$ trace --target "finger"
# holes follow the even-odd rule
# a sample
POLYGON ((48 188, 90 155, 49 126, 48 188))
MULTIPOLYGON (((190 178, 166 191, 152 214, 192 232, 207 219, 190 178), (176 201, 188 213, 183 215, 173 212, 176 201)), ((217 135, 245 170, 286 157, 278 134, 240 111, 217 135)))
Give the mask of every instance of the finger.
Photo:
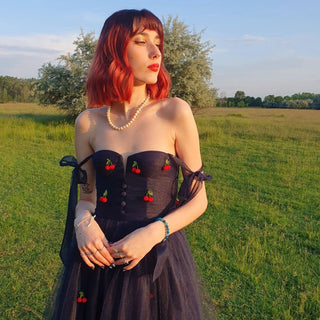
POLYGON ((95 267, 95 266, 89 259, 86 252, 82 251, 80 251, 80 255, 82 259, 85 263, 86 265, 92 269, 96 268, 95 267))
MULTIPOLYGON (((89 247, 84 248, 80 251, 85 253, 83 255, 82 253, 80 254, 84 257, 85 255, 87 259, 92 263, 97 265, 101 267, 103 267, 106 265, 105 261, 100 261, 105 259, 100 255, 97 256, 98 252, 99 252, 97 248, 92 245, 89 247)), ((108 264, 107 264, 108 266, 110 265, 108 264)), ((86 260, 85 258, 84 260, 86 260)))
POLYGON ((123 258, 116 260, 115 261, 115 265, 128 265, 130 262, 128 258, 127 257, 123 257, 123 258))
POLYGON ((93 258, 98 261, 102 264, 108 266, 112 265, 114 262, 114 260, 110 255, 105 247, 104 246, 101 250, 97 249, 96 250, 93 254, 93 258), (109 256, 111 258, 105 258, 104 254, 109 256))
POLYGON ((110 246, 110 245, 106 237, 105 236, 102 240, 103 245, 107 248, 111 247, 110 246))
POLYGON ((115 255, 118 259, 119 255, 122 255, 120 254, 125 255, 127 256, 127 252, 126 251, 123 247, 118 245, 116 246, 113 244, 111 244, 109 248, 109 250, 110 254, 114 257, 115 255))
POLYGON ((99 251, 101 255, 102 255, 104 259, 108 261, 110 264, 114 263, 114 259, 110 253, 107 248, 104 247, 104 249, 102 249, 99 251))
POLYGON ((104 263, 100 261, 96 255, 98 251, 93 249, 92 252, 90 249, 90 252, 86 255, 87 257, 92 263, 101 267, 104 267, 105 265, 104 263))
POLYGON ((117 248, 112 245, 110 245, 109 250, 110 254, 113 254, 111 255, 116 254, 120 251, 117 249, 117 248))
POLYGON ((99 254, 97 255, 96 255, 99 259, 102 262, 106 265, 111 266, 109 265, 114 263, 114 259, 110 253, 109 251, 110 247, 109 243, 105 240, 103 238, 101 242, 96 244, 96 248, 99 254))
POLYGON ((123 267, 123 270, 127 271, 132 269, 133 268, 137 265, 138 265, 138 263, 142 260, 140 259, 133 259, 129 264, 123 267))
POLYGON ((119 241, 108 244, 110 245, 110 247, 119 249, 121 247, 126 243, 126 237, 119 240, 119 241))
POLYGON ((103 238, 97 238, 90 246, 90 250, 93 254, 94 253, 96 259, 101 263, 108 266, 113 263, 113 259, 110 254, 109 255, 108 248, 104 245, 108 245, 109 247, 108 241, 107 241, 104 236, 103 238))
POLYGON ((115 252, 117 253, 113 253, 112 256, 114 259, 118 259, 123 258, 127 256, 124 252, 115 252))

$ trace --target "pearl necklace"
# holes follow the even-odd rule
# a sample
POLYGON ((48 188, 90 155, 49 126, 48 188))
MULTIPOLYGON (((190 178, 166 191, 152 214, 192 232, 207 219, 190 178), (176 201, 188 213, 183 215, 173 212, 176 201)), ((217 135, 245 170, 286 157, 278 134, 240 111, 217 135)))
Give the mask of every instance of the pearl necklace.
POLYGON ((146 98, 138 107, 135 113, 130 121, 124 125, 119 127, 113 124, 113 123, 110 116, 111 111, 111 107, 110 105, 107 109, 106 117, 109 124, 114 130, 116 130, 120 131, 125 129, 129 127, 136 119, 138 115, 149 100, 150 99, 150 95, 148 94, 146 98))

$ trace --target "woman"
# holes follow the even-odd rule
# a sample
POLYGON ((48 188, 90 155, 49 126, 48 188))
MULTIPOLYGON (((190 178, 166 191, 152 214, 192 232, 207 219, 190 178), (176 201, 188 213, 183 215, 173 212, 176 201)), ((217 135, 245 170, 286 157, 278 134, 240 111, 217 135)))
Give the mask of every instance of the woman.
POLYGON ((201 319, 201 309, 193 260, 182 229, 201 215, 207 207, 207 198, 202 181, 207 179, 202 169, 197 129, 189 105, 181 99, 168 97, 170 86, 170 78, 164 66, 163 55, 163 32, 160 20, 147 10, 123 10, 115 13, 106 20, 99 39, 93 63, 88 77, 87 88, 89 106, 94 107, 81 113, 76 120, 75 133, 75 147, 79 164, 75 164, 67 157, 62 160, 62 165, 75 165, 74 179, 81 183, 79 200, 75 209, 74 228, 77 246, 72 246, 70 225, 66 227, 66 233, 62 250, 62 256, 66 267, 55 313, 55 319, 154 319, 201 319), (178 167, 183 169, 184 179, 177 199, 178 167))

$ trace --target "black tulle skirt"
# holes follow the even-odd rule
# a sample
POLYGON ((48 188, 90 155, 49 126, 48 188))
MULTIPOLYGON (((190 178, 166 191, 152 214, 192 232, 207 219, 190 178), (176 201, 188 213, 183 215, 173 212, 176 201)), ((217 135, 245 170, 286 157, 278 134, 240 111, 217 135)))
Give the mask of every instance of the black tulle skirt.
MULTIPOLYGON (((106 320, 118 320, 122 319, 129 320, 174 320, 197 320, 202 319, 201 303, 194 261, 187 241, 183 231, 179 231, 169 236, 167 241, 156 246, 143 258, 137 266, 128 271, 123 271, 122 265, 112 269, 96 267, 93 271, 83 262, 75 245, 73 255, 70 263, 65 269, 58 296, 53 319, 106 320)), ((116 241, 137 227, 142 226, 142 223, 126 221, 101 220, 97 221, 106 234, 111 234, 112 241, 116 241)))

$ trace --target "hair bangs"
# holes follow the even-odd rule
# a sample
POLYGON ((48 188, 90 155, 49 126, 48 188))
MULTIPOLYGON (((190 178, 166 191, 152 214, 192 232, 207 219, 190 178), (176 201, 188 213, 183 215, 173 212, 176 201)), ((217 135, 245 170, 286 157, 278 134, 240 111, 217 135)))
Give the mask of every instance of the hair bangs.
MULTIPOLYGON (((138 33, 147 29, 155 31, 158 33, 160 40, 160 51, 163 57, 163 29, 161 21, 150 11, 145 9, 141 10, 123 10, 116 12, 107 19, 102 29, 93 61, 89 72, 86 86, 89 106, 94 107, 100 107, 106 104, 109 105, 116 101, 123 102, 130 101, 132 93, 134 80, 134 76, 127 60, 126 51, 129 39, 138 33)), ((171 87, 171 78, 164 65, 162 59, 157 84, 146 84, 152 99, 160 99, 168 97, 171 87)))
POLYGON ((150 30, 156 31, 159 35, 161 39, 162 42, 163 40, 163 29, 161 21, 151 13, 147 12, 148 13, 140 17, 135 17, 134 19, 132 28, 133 28, 132 32, 132 36, 133 36, 138 33, 142 32, 147 29, 150 30))

